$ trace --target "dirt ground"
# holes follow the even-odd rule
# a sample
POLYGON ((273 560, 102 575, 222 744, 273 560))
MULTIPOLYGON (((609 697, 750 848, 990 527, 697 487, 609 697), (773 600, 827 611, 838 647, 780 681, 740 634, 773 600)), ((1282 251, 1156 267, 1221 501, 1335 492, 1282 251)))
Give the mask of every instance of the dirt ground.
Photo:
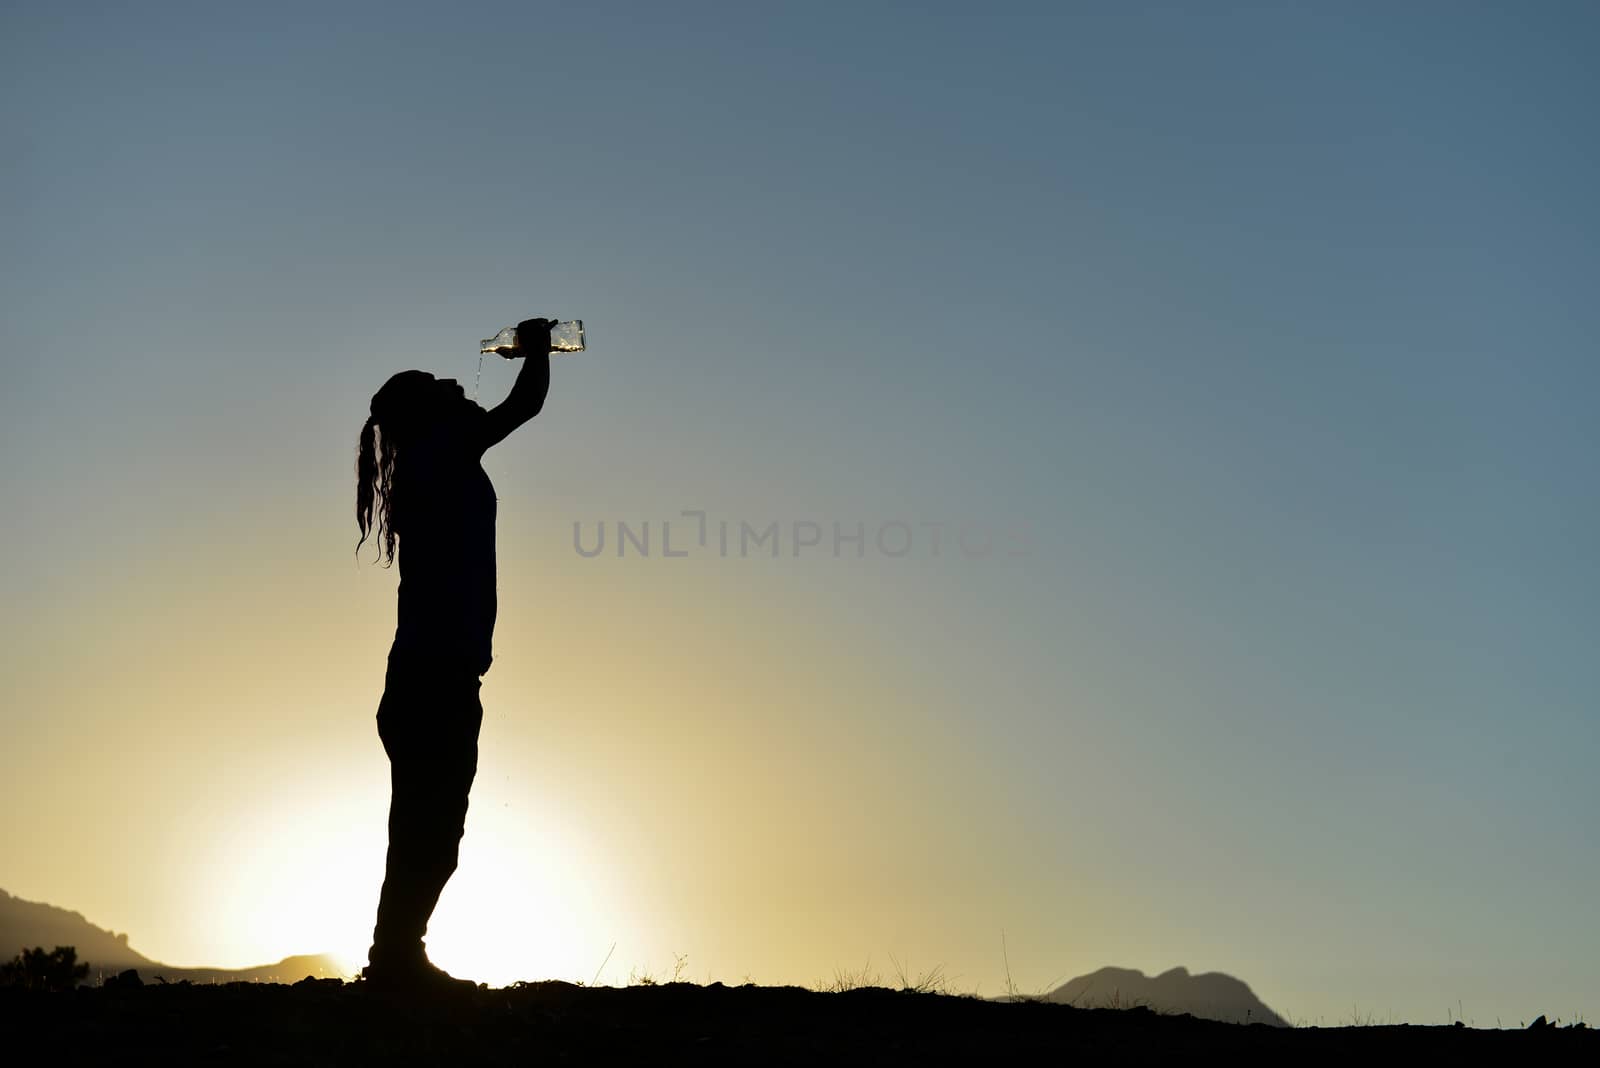
POLYGON ((1427 1059, 1428 1064, 1475 1055, 1503 1063, 1600 1062, 1600 1031, 1576 1027, 1507 1031, 1401 1026, 1292 1029, 1224 1024, 1142 1010, 1090 1010, 1043 1003, 1004 1004, 971 998, 865 989, 836 994, 774 987, 673 984, 591 989, 557 982, 425 996, 378 992, 357 983, 308 979, 292 986, 259 984, 86 987, 63 994, 0 988, 0 1027, 12 1052, 30 1045, 40 1053, 17 1063, 110 1063, 287 1065, 400 1064, 499 1065, 546 1063, 844 1064, 867 1063, 1032 1063, 1035 1058, 1093 1057, 1095 1063, 1146 1063, 1201 1056, 1286 1063, 1379 1056, 1427 1059))

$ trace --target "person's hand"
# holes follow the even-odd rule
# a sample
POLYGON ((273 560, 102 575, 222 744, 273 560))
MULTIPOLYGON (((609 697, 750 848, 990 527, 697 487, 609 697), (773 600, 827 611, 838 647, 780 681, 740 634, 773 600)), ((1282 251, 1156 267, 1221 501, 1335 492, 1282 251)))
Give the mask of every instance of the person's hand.
POLYGON ((550 331, 557 321, 548 319, 537 318, 520 321, 517 326, 517 346, 516 355, 524 356, 547 355, 550 351, 550 331))

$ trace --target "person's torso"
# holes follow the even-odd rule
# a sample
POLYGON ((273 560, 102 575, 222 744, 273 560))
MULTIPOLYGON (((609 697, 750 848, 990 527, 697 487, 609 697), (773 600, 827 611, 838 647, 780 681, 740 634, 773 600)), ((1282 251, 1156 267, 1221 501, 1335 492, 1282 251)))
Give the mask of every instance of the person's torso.
POLYGON ((396 514, 399 550, 398 626, 392 655, 450 663, 467 662, 478 675, 486 671, 492 658, 492 636, 496 614, 495 523, 497 504, 493 486, 479 461, 467 459, 452 462, 422 462, 396 479, 396 514))

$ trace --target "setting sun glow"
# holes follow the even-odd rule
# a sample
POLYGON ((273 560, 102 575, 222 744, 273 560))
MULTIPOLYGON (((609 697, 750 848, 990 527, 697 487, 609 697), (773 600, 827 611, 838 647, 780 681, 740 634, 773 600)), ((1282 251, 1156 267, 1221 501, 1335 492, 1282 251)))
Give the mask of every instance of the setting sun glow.
MULTIPOLYGON (((427 937, 430 956, 456 974, 499 985, 534 978, 592 979, 615 938, 615 912, 591 854, 541 817, 487 783, 476 794, 457 873, 444 893, 427 937), (599 917, 614 917, 610 937, 599 917), (584 869, 572 862, 585 857, 584 869)), ((237 933, 226 955, 242 964, 274 959, 288 952, 328 952, 352 975, 365 964, 374 908, 383 872, 384 806, 381 797, 311 797, 307 789, 303 808, 279 811, 219 843, 207 866, 221 876, 205 888, 211 903, 196 900, 196 907, 211 910, 212 929, 237 933)))

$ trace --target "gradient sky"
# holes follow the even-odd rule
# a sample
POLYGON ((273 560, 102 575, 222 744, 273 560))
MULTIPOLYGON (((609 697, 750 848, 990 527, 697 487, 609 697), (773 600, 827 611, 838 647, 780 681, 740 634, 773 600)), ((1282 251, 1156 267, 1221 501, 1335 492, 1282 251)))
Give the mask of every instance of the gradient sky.
MULTIPOLYGON (((961 990, 1038 989, 1105 964, 1232 972, 1288 1018, 1502 1019, 1600 1014, 1597 500, 1600 166, 1594 129, 1600 20, 1592 4, 818 5, 12 5, 0 17, 0 87, 4 96, 0 569, 0 887, 81 911, 164 962, 240 966, 326 949, 360 961, 381 876, 388 769, 372 723, 394 620, 394 573, 353 558, 353 448, 373 390, 409 366, 473 381, 476 339, 530 314, 586 319, 591 351, 558 359, 546 412, 485 460, 499 495, 500 622, 463 863, 438 912, 429 946, 443 965, 486 979, 572 978, 624 983, 630 971, 777 984, 940 964, 961 990), (615 556, 618 519, 689 544, 689 508, 733 525, 781 523, 781 555, 615 556), (967 556, 949 540, 1026 529, 1026 555, 967 556), (911 552, 886 557, 872 537, 896 520, 914 525, 911 552), (614 538, 593 560, 574 551, 573 524, 614 538), (818 522, 823 545, 793 556, 794 522, 818 522), (869 539, 833 553, 831 524, 869 539)), ((515 368, 486 364, 482 399, 499 400, 515 368)))

